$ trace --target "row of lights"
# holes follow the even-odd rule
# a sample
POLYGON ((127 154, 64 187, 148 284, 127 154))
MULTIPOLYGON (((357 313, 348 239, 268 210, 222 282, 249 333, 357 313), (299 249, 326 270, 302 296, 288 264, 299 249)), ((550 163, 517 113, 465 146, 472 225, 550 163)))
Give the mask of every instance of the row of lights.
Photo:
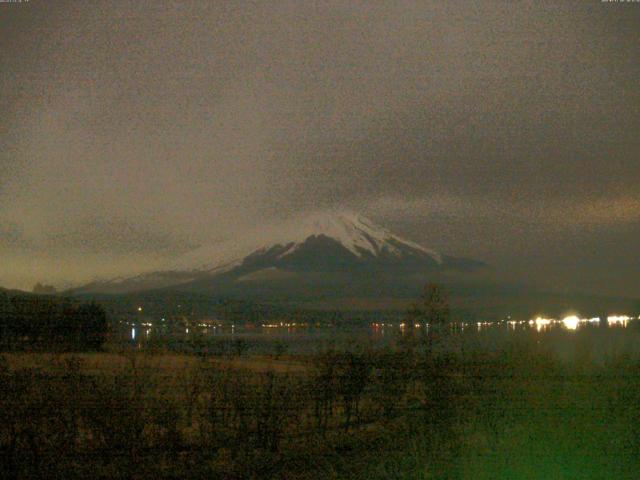
MULTIPOLYGON (((600 323, 600 317, 586 318, 580 318, 575 315, 570 315, 560 320, 542 317, 538 317, 528 321, 520 321, 508 320, 508 325, 513 326, 526 323, 540 330, 554 324, 563 324, 567 329, 574 330, 581 324, 594 323, 600 323)), ((626 326, 627 322, 634 318, 624 315, 611 315, 607 317, 608 324, 619 324, 626 326)), ((285 327, 287 328, 299 326, 307 326, 304 324, 279 322, 275 324, 262 324, 262 328, 280 328, 285 327)), ((371 324, 375 328, 394 327, 394 323, 374 323, 371 324)), ((478 329, 493 325, 493 322, 475 322, 478 329)), ((398 325, 402 329, 406 328, 407 324, 403 322, 398 325)), ((211 325, 200 323, 198 327, 212 327, 211 325)), ((142 326, 152 327, 152 323, 142 323, 142 326)), ((414 328, 420 328, 423 324, 415 323, 414 328)), ((138 312, 143 312, 143 306, 137 307, 138 312)), ((463 329, 468 325, 463 322, 461 325, 463 329)), ((428 329, 429 325, 427 322, 426 326, 428 329)), ((132 336, 136 335, 132 331, 132 336)), ((214 324, 213 329, 217 328, 214 324)), ((189 331, 187 327, 186 334, 189 331)), ((166 321, 163 317, 162 321, 166 321)))
MULTIPOLYGON (((519 324, 522 325, 527 324, 535 327, 539 330, 553 325, 560 324, 570 330, 575 330, 581 324, 592 324, 601 322, 600 317, 585 318, 581 318, 575 315, 570 315, 560 320, 551 318, 539 317, 526 321, 507 320, 509 326, 514 327, 519 324)), ((626 326, 628 322, 636 318, 625 315, 611 315, 607 317, 608 324, 626 326)), ((495 325, 495 322, 483 321, 485 322, 474 322, 478 329, 495 325)), ((375 328, 394 327, 394 323, 379 323, 375 322, 371 324, 375 328)), ((473 325, 473 323, 467 323, 463 322, 460 324, 463 329, 467 326, 473 325)), ((407 325, 404 322, 397 325, 403 330, 407 325)), ((422 324, 416 323, 414 326, 418 328, 422 327, 422 324)), ((427 322, 426 327, 430 327, 427 322)))
MULTIPOLYGON (((566 328, 570 330, 576 330, 580 324, 589 324, 600 323, 600 317, 585 318, 581 318, 575 315, 565 317, 561 320, 539 317, 528 322, 531 325, 535 325, 538 330, 540 330, 553 324, 561 324, 566 328)), ((613 325, 619 325, 626 326, 629 321, 635 318, 625 315, 611 315, 606 318, 608 324, 613 325)))
POLYGON ((295 327, 305 327, 309 324, 303 323, 298 323, 294 322, 292 323, 278 322, 280 323, 270 324, 262 324, 261 326, 264 328, 277 328, 288 327, 286 328, 295 327))

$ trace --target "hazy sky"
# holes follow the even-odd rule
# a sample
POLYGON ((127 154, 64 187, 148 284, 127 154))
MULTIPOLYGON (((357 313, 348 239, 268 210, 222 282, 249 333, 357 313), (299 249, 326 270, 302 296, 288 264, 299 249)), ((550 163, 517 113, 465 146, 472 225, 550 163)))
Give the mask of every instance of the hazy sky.
POLYGON ((0 3, 0 286, 29 288, 37 281, 60 284, 151 268, 199 244, 233 238, 254 227, 313 210, 343 208, 359 211, 402 235, 448 254, 469 256, 489 262, 505 278, 537 283, 554 289, 596 291, 640 296, 640 13, 639 3, 604 3, 599 0, 563 1, 286 2, 160 1, 30 1, 26 3, 0 3))

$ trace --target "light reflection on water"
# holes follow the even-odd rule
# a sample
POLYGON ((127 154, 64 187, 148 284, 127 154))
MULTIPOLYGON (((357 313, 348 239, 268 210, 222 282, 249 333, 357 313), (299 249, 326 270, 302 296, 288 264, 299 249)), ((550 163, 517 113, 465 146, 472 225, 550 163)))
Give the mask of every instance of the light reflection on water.
MULTIPOLYGON (((260 326, 213 325, 197 325, 192 328, 183 328, 182 332, 167 330, 164 325, 155 326, 151 323, 137 324, 131 325, 129 340, 136 343, 160 336, 167 338, 186 339, 215 337, 226 338, 260 338, 282 339, 293 338, 328 339, 344 336, 366 337, 375 341, 405 335, 408 331, 428 333, 433 327, 431 325, 416 323, 412 325, 402 322, 372 323, 368 325, 334 326, 312 324, 279 322, 260 326), (145 335, 139 335, 141 329, 145 335)), ((582 318, 576 315, 569 315, 561 319, 550 318, 539 316, 530 320, 508 320, 497 322, 460 322, 447 324, 444 328, 455 334, 467 334, 471 332, 486 332, 490 331, 501 332, 533 331, 541 333, 559 330, 570 332, 575 332, 591 327, 606 327, 605 330, 624 329, 633 324, 640 322, 633 317, 622 315, 612 315, 602 319, 598 317, 582 318)))
MULTIPOLYGON (((521 321, 511 320, 504 322, 477 322, 476 324, 479 330, 494 328, 506 328, 511 330, 531 328, 539 332, 547 331, 556 328, 561 328, 570 331, 575 331, 581 328, 591 326, 604 326, 610 328, 626 328, 631 322, 636 321, 634 317, 617 315, 609 316, 604 320, 599 317, 585 318, 581 318, 576 315, 570 315, 561 319, 547 318, 540 316, 527 321, 521 321)), ((462 324, 463 326, 470 324, 462 324)))
MULTIPOLYGON (((405 334, 408 330, 409 325, 404 322, 373 323, 366 325, 341 327, 312 324, 279 322, 255 327, 237 327, 234 325, 209 325, 199 324, 195 329, 185 328, 182 335, 178 332, 167 332, 164 326, 157 327, 150 322, 132 326, 130 332, 130 340, 136 342, 141 340, 138 334, 139 329, 144 328, 144 337, 148 338, 161 332, 166 336, 177 337, 183 336, 188 338, 194 335, 207 337, 214 336, 251 336, 286 337, 292 336, 329 337, 337 333, 342 335, 346 331, 358 331, 367 330, 371 338, 383 338, 391 335, 396 336, 405 334)), ((600 326, 610 329, 625 328, 637 321, 634 317, 623 315, 611 315, 602 320, 600 317, 582 318, 576 315, 570 315, 560 319, 550 318, 539 316, 530 320, 511 320, 496 322, 456 322, 448 324, 446 328, 455 333, 463 333, 471 331, 479 332, 493 330, 504 330, 514 332, 520 330, 533 330, 537 332, 546 332, 558 329, 574 332, 587 327, 600 326)), ((413 331, 423 330, 428 333, 432 325, 416 323, 412 326, 413 331)))

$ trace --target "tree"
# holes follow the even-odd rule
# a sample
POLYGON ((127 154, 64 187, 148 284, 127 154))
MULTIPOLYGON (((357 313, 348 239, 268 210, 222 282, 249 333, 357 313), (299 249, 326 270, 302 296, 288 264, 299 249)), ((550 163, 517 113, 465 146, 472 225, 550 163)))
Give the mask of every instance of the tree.
POLYGON ((91 350, 99 350, 105 341, 108 331, 108 323, 105 309, 97 303, 93 302, 81 305, 78 309, 77 314, 81 322, 80 333, 82 346, 91 350))
POLYGON ((450 313, 448 293, 443 286, 435 283, 427 283, 424 289, 420 305, 416 307, 422 320, 432 326, 442 325, 450 322, 450 313))
POLYGON ((15 322, 15 310, 8 295, 0 290, 0 345, 1 345, 7 342, 12 326, 15 322))
POLYGON ((4 349, 10 344, 58 350, 63 349, 85 349, 96 350, 100 348, 106 339, 108 331, 108 322, 106 313, 103 307, 95 303, 84 304, 64 297, 18 294, 0 294, 0 339, 4 349))
POLYGON ((313 371, 311 379, 310 391, 313 393, 314 407, 314 414, 318 430, 324 438, 329 425, 330 420, 333 415, 334 404, 336 400, 338 391, 337 378, 338 360, 339 356, 336 352, 330 351, 314 358, 313 371))
POLYGON ((365 389, 369 382, 370 373, 371 367, 365 354, 356 354, 351 352, 347 352, 338 356, 337 371, 337 379, 338 393, 342 399, 345 418, 345 430, 349 429, 353 414, 359 422, 360 420, 360 403, 365 389))
POLYGON ((427 283, 424 288, 423 293, 418 303, 413 306, 409 312, 409 322, 415 321, 422 325, 422 339, 428 351, 432 350, 435 332, 450 321, 450 312, 448 295, 444 287, 435 283, 427 283))

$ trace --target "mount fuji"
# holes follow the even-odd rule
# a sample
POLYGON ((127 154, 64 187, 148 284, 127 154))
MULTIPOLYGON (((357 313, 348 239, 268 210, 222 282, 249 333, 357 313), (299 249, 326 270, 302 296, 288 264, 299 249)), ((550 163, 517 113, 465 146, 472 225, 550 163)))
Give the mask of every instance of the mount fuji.
POLYGON ((265 229, 232 241, 202 246, 182 256, 160 271, 142 273, 135 276, 95 282, 75 290, 75 293, 127 293, 161 289, 196 291, 234 292, 239 293, 258 290, 268 293, 278 290, 291 290, 306 284, 308 292, 319 286, 318 279, 325 286, 332 284, 336 288, 362 280, 369 282, 376 278, 428 274, 465 273, 483 269, 484 263, 475 260, 447 256, 396 235, 358 214, 341 212, 315 214, 289 223, 265 229))

